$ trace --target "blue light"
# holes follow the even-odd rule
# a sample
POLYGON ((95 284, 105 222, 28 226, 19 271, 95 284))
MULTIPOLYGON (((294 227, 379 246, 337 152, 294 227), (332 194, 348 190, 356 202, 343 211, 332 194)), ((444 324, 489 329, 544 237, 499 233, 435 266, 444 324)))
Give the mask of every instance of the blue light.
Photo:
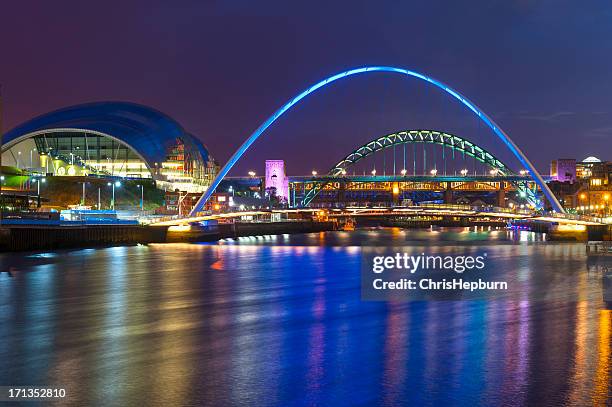
POLYGON ((230 158, 220 171, 204 194, 198 201, 191 212, 191 217, 202 211, 204 205, 215 191, 221 181, 251 145, 258 139, 261 134, 289 109, 311 93, 337 80, 362 73, 373 72, 383 72, 398 73, 406 76, 413 77, 429 82, 453 96, 474 113, 485 123, 510 150, 513 154, 529 172, 532 177, 545 194, 555 211, 564 213, 563 208, 536 169, 513 141, 483 112, 473 103, 451 88, 439 81, 414 71, 388 66, 373 66, 353 69, 334 75, 315 84, 299 94, 279 109, 254 131, 230 158))

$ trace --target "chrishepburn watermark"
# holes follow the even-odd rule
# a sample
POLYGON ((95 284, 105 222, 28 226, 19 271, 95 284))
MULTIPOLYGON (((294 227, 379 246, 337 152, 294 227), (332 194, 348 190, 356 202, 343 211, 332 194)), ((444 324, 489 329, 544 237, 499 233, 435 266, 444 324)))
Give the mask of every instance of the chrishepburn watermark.
POLYGON ((511 245, 476 246, 470 245, 425 246, 421 245, 412 247, 361 247, 361 294, 363 300, 382 301, 394 300, 405 301, 440 300, 477 300, 546 301, 565 302, 589 300, 602 301, 612 310, 612 257, 593 258, 578 255, 569 260, 564 258, 543 261, 542 257, 524 254, 518 247, 511 245))

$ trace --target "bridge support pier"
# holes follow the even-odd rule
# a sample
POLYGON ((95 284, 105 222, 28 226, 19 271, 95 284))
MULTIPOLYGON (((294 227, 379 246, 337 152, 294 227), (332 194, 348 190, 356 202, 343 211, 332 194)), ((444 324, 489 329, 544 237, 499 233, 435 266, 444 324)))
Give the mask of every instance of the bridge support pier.
POLYGON ((497 206, 503 208, 505 208, 506 205, 505 200, 505 191, 503 188, 503 186, 500 186, 500 188, 497 192, 497 206))
POLYGON ((346 182, 342 181, 340 181, 337 196, 338 201, 337 199, 338 204, 340 204, 344 207, 346 204, 346 182))
POLYGON ((444 203, 447 204, 452 204, 453 202, 453 192, 451 188, 450 183, 447 183, 446 190, 444 190, 444 203))
POLYGON ((392 184, 392 198, 393 204, 394 206, 398 205, 399 201, 399 196, 400 192, 399 187, 399 183, 395 182, 393 183, 392 184))

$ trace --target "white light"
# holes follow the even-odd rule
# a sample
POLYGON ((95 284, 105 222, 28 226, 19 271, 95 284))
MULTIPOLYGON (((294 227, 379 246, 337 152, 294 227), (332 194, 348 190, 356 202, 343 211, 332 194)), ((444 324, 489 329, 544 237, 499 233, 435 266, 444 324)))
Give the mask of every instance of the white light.
POLYGON ((249 176, 254 177, 255 177, 256 173, 253 171, 249 171, 248 174, 249 176))
POLYGON ((519 172, 521 176, 524 176, 528 173, 527 172, 526 170, 520 170, 520 172, 519 172))
POLYGON ((491 169, 490 171, 490 175, 494 176, 498 174, 496 173, 499 172, 495 169, 491 169))
POLYGON ((467 169, 463 169, 460 171, 461 175, 466 176, 468 172, 468 170, 467 169))
POLYGON ((346 170, 344 168, 343 170, 342 168, 341 173, 343 176, 347 174, 346 170))
POLYGON ((375 176, 376 174, 376 169, 373 169, 371 172, 371 174, 375 176))
POLYGON ((120 187, 121 186, 121 182, 120 181, 116 181, 115 184, 116 187, 120 187))
POLYGON ((316 176, 318 174, 316 170, 313 170, 312 172, 312 176, 316 176))
POLYGON ((405 176, 407 174, 407 170, 406 169, 402 169, 401 171, 401 175, 405 176))
POLYGON ((432 169, 430 172, 432 176, 435 176, 437 173, 437 169, 432 169))

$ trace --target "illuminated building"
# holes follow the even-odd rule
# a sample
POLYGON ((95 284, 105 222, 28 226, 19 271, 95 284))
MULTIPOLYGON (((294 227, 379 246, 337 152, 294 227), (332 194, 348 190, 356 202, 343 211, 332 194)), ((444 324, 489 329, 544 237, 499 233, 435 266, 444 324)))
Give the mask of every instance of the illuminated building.
POLYGON ((590 178, 592 174, 593 167, 598 164, 602 162, 601 160, 593 156, 589 156, 582 161, 576 164, 576 173, 578 178, 590 178))
POLYGON ((26 122, 8 132, 3 138, 2 157, 3 164, 34 172, 57 176, 115 176, 129 178, 154 178, 159 188, 167 190, 179 190, 193 192, 204 192, 217 172, 217 166, 204 145, 196 138, 185 131, 177 122, 157 110, 137 104, 122 102, 97 102, 68 107, 44 114, 26 122))
POLYGON ((283 160, 266 160, 265 165, 265 189, 267 193, 272 193, 273 190, 275 194, 281 201, 287 201, 289 196, 288 179, 285 172, 285 164, 283 160))
POLYGON ((552 182, 548 184, 566 208, 573 208, 579 213, 599 215, 607 215, 611 213, 612 199, 612 161, 603 161, 595 157, 591 156, 580 162, 576 163, 576 184, 572 184, 567 182, 552 182))
POLYGON ((563 182, 575 182, 576 178, 576 159, 558 159, 551 162, 551 168, 550 175, 552 180, 563 182))

